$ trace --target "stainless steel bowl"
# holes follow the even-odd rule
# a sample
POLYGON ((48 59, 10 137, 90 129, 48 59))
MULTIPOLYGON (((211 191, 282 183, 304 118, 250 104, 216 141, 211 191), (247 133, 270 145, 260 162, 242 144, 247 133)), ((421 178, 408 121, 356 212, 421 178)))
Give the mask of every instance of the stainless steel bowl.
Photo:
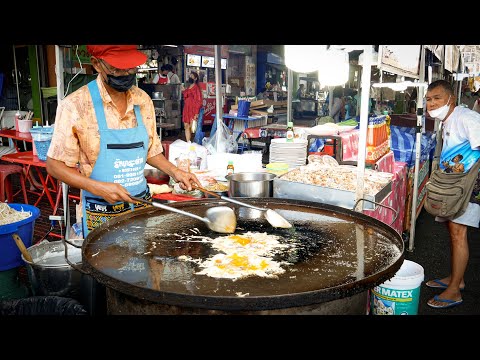
POLYGON ((231 197, 273 197, 273 179, 277 176, 274 174, 263 172, 244 172, 242 173, 237 173, 226 176, 226 178, 229 182, 229 186, 228 195, 231 197))

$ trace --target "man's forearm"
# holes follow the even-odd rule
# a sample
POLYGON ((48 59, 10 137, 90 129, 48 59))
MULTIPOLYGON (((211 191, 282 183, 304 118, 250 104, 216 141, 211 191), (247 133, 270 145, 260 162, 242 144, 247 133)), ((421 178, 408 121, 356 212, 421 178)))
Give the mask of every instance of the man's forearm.
POLYGON ((60 161, 47 157, 46 168, 48 173, 56 179, 59 180, 72 187, 89 191, 93 193, 95 192, 90 190, 94 186, 95 180, 90 179, 83 175, 75 168, 69 167, 64 163, 60 161))
POLYGON ((159 154, 155 156, 148 159, 147 162, 150 165, 164 172, 168 175, 174 177, 174 171, 178 169, 177 167, 168 160, 167 160, 163 154, 159 154))

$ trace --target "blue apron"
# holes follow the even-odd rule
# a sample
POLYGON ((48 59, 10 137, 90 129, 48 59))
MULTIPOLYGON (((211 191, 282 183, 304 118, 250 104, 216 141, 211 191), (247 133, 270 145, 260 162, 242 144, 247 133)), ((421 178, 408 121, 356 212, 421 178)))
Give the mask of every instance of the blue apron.
MULTIPOLYGON (((151 198, 144 173, 148 148, 149 139, 138 105, 134 105, 134 110, 137 121, 137 127, 126 129, 108 129, 102 101, 96 80, 92 80, 88 85, 94 107, 100 135, 100 150, 90 178, 104 182, 119 183, 129 191, 130 195, 150 200, 151 198)), ((83 215, 83 236, 87 236, 89 231, 99 226, 110 219, 128 211, 146 206, 142 203, 134 204, 126 202, 119 202, 111 205, 103 199, 83 189, 82 193, 83 215)))

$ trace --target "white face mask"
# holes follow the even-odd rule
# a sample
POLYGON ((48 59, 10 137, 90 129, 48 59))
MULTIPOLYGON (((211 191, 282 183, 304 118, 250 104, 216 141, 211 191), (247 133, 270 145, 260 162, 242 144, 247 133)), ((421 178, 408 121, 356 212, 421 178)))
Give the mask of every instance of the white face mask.
POLYGON ((449 97, 446 104, 443 106, 437 109, 433 110, 429 110, 428 112, 431 117, 438 119, 442 121, 444 120, 449 110, 449 105, 450 95, 449 97))

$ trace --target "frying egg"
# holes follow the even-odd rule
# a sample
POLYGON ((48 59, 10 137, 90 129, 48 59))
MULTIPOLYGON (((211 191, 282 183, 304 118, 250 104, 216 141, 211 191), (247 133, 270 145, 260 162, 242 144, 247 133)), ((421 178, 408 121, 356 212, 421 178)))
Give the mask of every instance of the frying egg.
POLYGON ((199 264, 202 270, 196 274, 205 275, 217 278, 229 278, 234 280, 253 275, 263 277, 273 277, 286 271, 280 265, 289 263, 274 261, 271 257, 283 249, 291 247, 290 245, 280 243, 277 236, 265 233, 247 232, 248 233, 224 236, 213 239, 210 241, 213 247, 221 252, 207 259, 199 264))
POLYGON ((282 267, 281 269, 280 263, 269 258, 253 255, 240 255, 236 253, 232 254, 217 254, 200 264, 200 267, 204 269, 196 273, 199 275, 205 275, 217 278, 229 278, 234 280, 254 275, 262 277, 273 277, 286 271, 282 267))

